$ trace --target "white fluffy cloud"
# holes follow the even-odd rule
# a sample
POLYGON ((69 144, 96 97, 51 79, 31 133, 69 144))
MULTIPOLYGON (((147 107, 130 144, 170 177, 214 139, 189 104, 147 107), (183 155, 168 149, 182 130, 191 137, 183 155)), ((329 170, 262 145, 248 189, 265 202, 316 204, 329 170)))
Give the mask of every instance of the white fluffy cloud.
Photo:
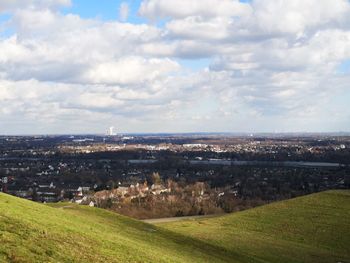
POLYGON ((152 82, 168 73, 176 71, 180 67, 177 63, 168 59, 151 59, 147 60, 139 57, 127 57, 118 61, 110 62, 105 62, 94 66, 83 73, 83 75, 78 77, 78 81, 80 80, 86 83, 101 84, 107 84, 111 85, 115 84, 126 85, 141 85, 150 82, 152 82))
POLYGON ((349 21, 350 4, 348 0, 324 0, 320 1, 316 0, 299 0, 291 1, 285 0, 276 2, 267 0, 254 0, 252 6, 255 11, 254 16, 258 27, 262 30, 269 33, 282 32, 293 33, 301 37, 310 29, 318 31, 320 28, 329 27, 335 28, 345 26, 349 21))
POLYGON ((128 19, 129 13, 129 7, 128 3, 124 2, 122 2, 120 6, 119 13, 119 17, 121 21, 126 21, 128 19))
MULTIPOLYGON (((350 58, 350 3, 346 0, 271 1, 267 0, 255 0, 250 3, 242 3, 237 0, 188 0, 184 1, 162 0, 142 0, 138 13, 150 20, 150 24, 136 24, 123 22, 81 18, 78 14, 62 14, 58 8, 72 4, 67 0, 31 0, 27 1, 0 1, 0 12, 10 13, 11 17, 0 26, 12 32, 0 36, 0 124, 0 132, 15 132, 23 122, 29 127, 27 133, 42 132, 79 132, 79 128, 97 133, 110 125, 120 123, 125 131, 215 131, 331 130, 350 129, 350 111, 343 102, 345 97, 350 99, 349 74, 338 69, 350 58), (152 23, 161 20, 165 26, 157 26, 152 23)), ((128 4, 120 5, 120 21, 126 21, 129 13, 128 4)))
POLYGON ((27 8, 30 9, 37 9, 52 8, 56 8, 64 6, 67 7, 71 5, 71 0, 1 0, 0 3, 0 13, 3 12, 10 12, 15 10, 27 8))
POLYGON ((222 17, 241 16, 245 16, 249 15, 252 11, 251 6, 241 3, 237 0, 200 0, 202 1, 194 0, 146 0, 142 2, 140 8, 139 13, 144 16, 148 17, 150 19, 155 19, 159 17, 164 18, 164 17, 177 18, 183 18, 191 16, 214 17, 222 17))

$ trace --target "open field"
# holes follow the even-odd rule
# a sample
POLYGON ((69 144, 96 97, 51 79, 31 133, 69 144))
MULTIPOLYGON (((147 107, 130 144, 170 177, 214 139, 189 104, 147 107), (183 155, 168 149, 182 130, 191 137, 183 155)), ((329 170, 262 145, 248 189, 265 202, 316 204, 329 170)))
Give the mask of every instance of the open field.
POLYGON ((64 203, 52 207, 31 202, 0 193, 0 262, 350 262, 350 191, 329 191, 269 205, 221 217, 205 219, 197 219, 154 225, 135 220, 101 209, 64 203))

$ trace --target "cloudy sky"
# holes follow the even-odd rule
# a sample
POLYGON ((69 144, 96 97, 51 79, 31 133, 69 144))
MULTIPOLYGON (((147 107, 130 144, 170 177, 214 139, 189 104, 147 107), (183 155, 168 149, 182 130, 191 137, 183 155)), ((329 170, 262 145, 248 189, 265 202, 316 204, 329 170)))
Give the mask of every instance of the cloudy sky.
POLYGON ((223 131, 227 132, 350 131, 350 0, 255 0, 251 1, 227 0, 133 0, 125 1, 103 0, 0 0, 0 134, 103 133, 110 126, 115 126, 119 132, 204 132, 223 131))

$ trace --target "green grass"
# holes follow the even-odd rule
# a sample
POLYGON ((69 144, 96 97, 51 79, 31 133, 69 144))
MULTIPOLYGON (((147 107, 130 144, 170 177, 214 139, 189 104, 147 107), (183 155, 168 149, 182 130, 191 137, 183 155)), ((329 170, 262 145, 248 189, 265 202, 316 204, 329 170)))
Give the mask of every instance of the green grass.
POLYGON ((350 191, 331 191, 273 204, 217 218, 184 221, 157 225, 151 225, 101 209, 64 203, 50 206, 39 204, 0 193, 0 262, 339 262, 350 262, 350 219, 350 191))
POLYGON ((185 234, 192 237, 225 249, 230 253, 242 255, 248 255, 250 259, 242 262, 350 262, 350 191, 329 191, 297 198, 264 206, 249 210, 216 218, 200 220, 193 220, 160 224, 164 228, 181 234, 185 234))
POLYGON ((221 248, 163 229, 104 210, 71 204, 59 205, 55 208, 6 195, 0 193, 0 262, 215 262, 227 262, 231 256, 221 248))

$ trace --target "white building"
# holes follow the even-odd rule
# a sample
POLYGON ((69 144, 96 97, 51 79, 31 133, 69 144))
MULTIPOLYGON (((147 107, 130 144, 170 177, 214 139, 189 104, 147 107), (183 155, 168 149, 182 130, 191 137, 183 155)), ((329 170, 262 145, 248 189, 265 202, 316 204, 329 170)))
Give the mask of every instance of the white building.
POLYGON ((109 136, 115 136, 116 134, 114 130, 114 127, 112 126, 108 129, 107 134, 109 136))

